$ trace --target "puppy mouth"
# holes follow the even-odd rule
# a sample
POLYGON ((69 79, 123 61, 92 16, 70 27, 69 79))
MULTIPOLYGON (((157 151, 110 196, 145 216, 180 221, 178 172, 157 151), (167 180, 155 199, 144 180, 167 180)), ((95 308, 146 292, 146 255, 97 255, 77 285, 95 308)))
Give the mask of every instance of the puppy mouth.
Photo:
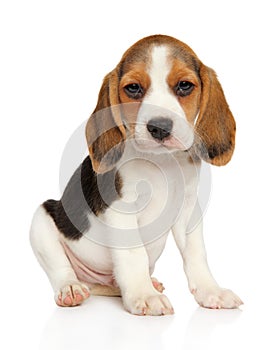
POLYGON ((157 140, 157 142, 163 146, 167 147, 168 148, 180 149, 182 150, 186 149, 185 145, 181 142, 175 137, 172 135, 169 136, 161 141, 157 140))
POLYGON ((135 138, 136 145, 140 148, 142 149, 151 151, 159 148, 159 149, 163 148, 173 150, 180 150, 184 151, 190 148, 192 146, 189 144, 186 145, 186 142, 181 142, 179 139, 172 135, 169 135, 169 136, 163 139, 164 140, 144 138, 146 139, 140 138, 135 138))

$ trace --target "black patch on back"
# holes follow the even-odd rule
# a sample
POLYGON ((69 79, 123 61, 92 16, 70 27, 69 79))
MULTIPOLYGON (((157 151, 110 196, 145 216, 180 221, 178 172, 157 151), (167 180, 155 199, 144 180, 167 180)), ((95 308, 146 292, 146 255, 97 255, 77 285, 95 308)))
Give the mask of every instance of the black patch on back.
POLYGON ((122 183, 120 175, 115 169, 103 174, 98 174, 93 170, 90 158, 87 156, 81 165, 77 169, 71 178, 66 187, 62 197, 59 201, 50 199, 43 203, 43 205, 47 212, 53 219, 60 232, 67 238, 74 240, 80 239, 85 232, 90 228, 90 224, 88 216, 92 211, 96 215, 105 211, 113 201, 117 199, 121 194, 121 187, 122 183))

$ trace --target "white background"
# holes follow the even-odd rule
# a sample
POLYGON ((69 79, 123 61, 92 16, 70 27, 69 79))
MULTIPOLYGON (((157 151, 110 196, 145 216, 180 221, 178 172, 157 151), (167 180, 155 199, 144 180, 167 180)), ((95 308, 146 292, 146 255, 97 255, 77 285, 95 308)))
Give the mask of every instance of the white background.
POLYGON ((270 5, 268 1, 209 1, 172 1, 57 1, 11 1, 0 3, 1 67, 0 77, 1 153, 1 304, 2 334, 0 340, 5 349, 119 349, 237 349, 254 348, 263 350, 271 348, 270 329, 270 268, 271 264, 270 243, 270 124, 270 64, 271 60, 270 39, 270 5), (189 44, 204 63, 216 70, 237 123, 237 145, 233 159, 225 168, 212 168, 212 195, 205 221, 205 237, 210 267, 221 285, 232 289, 246 302, 241 310, 205 310, 198 307, 188 291, 180 257, 171 237, 153 275, 163 281, 167 294, 175 308, 175 315, 166 317, 138 317, 129 315, 123 309, 119 298, 92 297, 80 308, 60 309, 55 306, 50 285, 34 257, 29 244, 28 231, 34 209, 45 199, 59 197, 58 177, 60 160, 65 144, 72 133, 90 114, 94 108, 103 76, 117 64, 122 54, 129 46, 142 37, 158 33, 172 35, 189 44))

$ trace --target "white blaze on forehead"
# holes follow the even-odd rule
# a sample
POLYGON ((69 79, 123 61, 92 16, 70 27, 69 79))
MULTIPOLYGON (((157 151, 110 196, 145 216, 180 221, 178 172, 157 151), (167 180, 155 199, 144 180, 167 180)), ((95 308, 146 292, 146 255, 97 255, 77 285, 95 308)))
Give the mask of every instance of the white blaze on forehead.
POLYGON ((171 117, 172 120, 178 118, 177 116, 184 118, 185 116, 184 112, 179 103, 177 98, 171 88, 168 84, 167 80, 170 72, 172 68, 172 64, 169 58, 170 54, 169 49, 165 46, 155 46, 152 48, 150 64, 148 68, 147 72, 150 78, 150 87, 145 97, 144 96, 143 104, 148 105, 149 113, 152 105, 153 113, 154 118, 156 113, 158 117, 159 116, 171 117), (171 115, 171 113, 176 114, 178 115, 171 115))
POLYGON ((163 46, 155 46, 152 50, 151 57, 151 61, 150 66, 148 72, 151 80, 150 93, 157 93, 162 91, 160 90, 165 90, 162 92, 168 91, 167 77, 171 69, 171 64, 169 63, 168 56, 168 51, 167 47, 163 46))

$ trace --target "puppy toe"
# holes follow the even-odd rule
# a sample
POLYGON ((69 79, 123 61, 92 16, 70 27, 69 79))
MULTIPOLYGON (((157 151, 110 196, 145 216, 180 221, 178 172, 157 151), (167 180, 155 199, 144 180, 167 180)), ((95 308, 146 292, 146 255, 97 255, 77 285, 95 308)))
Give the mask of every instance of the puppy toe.
POLYGON ((158 292, 163 293, 163 292, 165 289, 162 283, 157 280, 157 279, 153 277, 152 278, 151 277, 152 283, 154 287, 158 292))
POLYGON ((60 289, 57 293, 55 299, 56 303, 58 306, 67 307, 76 306, 82 304, 83 301, 87 299, 90 295, 89 289, 83 284, 76 282, 77 283, 72 283, 65 286, 61 288, 60 289))

